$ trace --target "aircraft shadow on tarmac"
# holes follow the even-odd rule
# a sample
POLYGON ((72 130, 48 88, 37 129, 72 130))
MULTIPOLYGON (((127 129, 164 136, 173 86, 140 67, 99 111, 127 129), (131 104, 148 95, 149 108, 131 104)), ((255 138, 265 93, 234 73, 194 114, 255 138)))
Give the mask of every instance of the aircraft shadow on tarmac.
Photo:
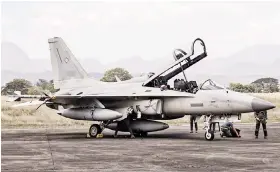
MULTIPOLYGON (((19 140, 29 140, 39 141, 46 140, 46 136, 49 141, 56 140, 85 140, 83 139, 92 140, 96 140, 105 139, 103 140, 122 139, 133 140, 135 139, 130 139, 130 135, 126 133, 119 132, 118 137, 116 138, 115 139, 113 133, 105 133, 102 138, 92 138, 88 137, 86 132, 68 132, 70 133, 62 132, 52 132, 54 133, 46 132, 48 133, 42 132, 25 132, 23 133, 2 133, 2 140, 8 140, 12 141, 19 140)), ((145 137, 141 137, 141 136, 134 138, 137 139, 146 139, 144 140, 153 139, 182 139, 201 140, 205 140, 204 138, 204 134, 200 133, 201 134, 178 133, 150 133, 149 135, 145 137)))
MULTIPOLYGON (((149 135, 145 137, 140 137, 142 136, 137 137, 134 139, 130 139, 130 134, 126 133, 119 132, 118 137, 114 139, 114 133, 108 132, 104 133, 102 138, 92 138, 88 137, 86 132, 68 132, 70 133, 64 132, 26 132, 22 133, 18 132, 20 133, 2 133, 2 140, 6 140, 12 141, 19 140, 38 141, 42 141, 47 139, 51 141, 60 140, 94 140, 101 140, 99 139, 106 140, 120 139, 127 140, 135 140, 142 139, 146 140, 165 139, 169 140, 171 139, 186 140, 190 140, 205 141, 204 134, 204 133, 191 134, 189 133, 180 132, 154 133, 149 133, 149 135)), ((216 132, 214 141, 227 141, 236 142, 234 141, 240 142, 247 141, 245 142, 251 141, 256 142, 260 141, 263 142, 262 138, 258 140, 248 138, 244 139, 245 138, 221 138, 218 132, 217 134, 216 132)))
MULTIPOLYGON (((129 134, 120 133, 116 139, 113 134, 104 134, 102 138, 93 138, 87 137, 87 133, 48 133, 47 135, 49 140, 75 140, 79 139, 98 140, 102 139, 104 140, 121 139, 132 140, 129 134)), ((136 140, 141 139, 149 140, 150 138, 151 140, 158 139, 173 139, 192 140, 201 140, 205 141, 204 134, 200 133, 200 134, 178 133, 159 133, 157 134, 149 134, 149 135, 145 137, 141 137, 141 136, 135 138, 136 140)), ((223 140, 217 133, 217 141, 223 140)))
MULTIPOLYGON (((82 140, 80 141, 88 140, 97 141, 104 140, 102 141, 120 140, 124 140, 122 141, 129 140, 178 140, 195 141, 199 141, 200 143, 223 142, 229 142, 238 144, 239 142, 240 144, 263 143, 264 141, 265 140, 261 139, 256 140, 256 139, 250 137, 245 139, 239 138, 221 138, 219 134, 220 133, 216 133, 215 138, 213 141, 206 141, 204 137, 204 133, 193 134, 187 133, 166 133, 150 134, 146 137, 136 137, 135 139, 131 139, 129 134, 126 134, 120 133, 117 138, 114 138, 113 134, 104 134, 102 138, 93 138, 87 137, 87 133, 49 133, 47 134, 49 142, 50 141, 61 141, 65 140, 69 141, 74 140, 72 141, 77 141, 82 140)), ((272 141, 266 140, 265 141, 266 142, 270 142, 272 141)))

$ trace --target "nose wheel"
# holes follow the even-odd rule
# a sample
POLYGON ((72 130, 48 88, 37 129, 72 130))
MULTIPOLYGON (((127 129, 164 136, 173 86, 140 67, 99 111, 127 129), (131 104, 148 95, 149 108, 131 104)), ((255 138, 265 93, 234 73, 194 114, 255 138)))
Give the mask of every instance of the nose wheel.
POLYGON ((205 116, 204 129, 206 130, 205 135, 205 139, 208 141, 212 141, 214 138, 214 132, 215 131, 211 130, 210 126, 212 122, 212 119, 213 115, 209 114, 211 115, 207 115, 205 116))
POLYGON ((212 141, 214 138, 214 131, 209 131, 207 132, 206 130, 205 135, 205 139, 209 141, 212 141))

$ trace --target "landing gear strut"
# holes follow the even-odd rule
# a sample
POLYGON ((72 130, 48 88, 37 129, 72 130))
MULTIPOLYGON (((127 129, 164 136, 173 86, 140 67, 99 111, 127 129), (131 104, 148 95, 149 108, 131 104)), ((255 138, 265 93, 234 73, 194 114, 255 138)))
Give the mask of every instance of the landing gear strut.
POLYGON ((209 115, 205 116, 205 123, 204 121, 205 126, 204 129, 206 130, 205 135, 205 139, 209 141, 212 141, 214 138, 214 131, 211 130, 210 126, 212 122, 212 119, 213 115, 209 115))

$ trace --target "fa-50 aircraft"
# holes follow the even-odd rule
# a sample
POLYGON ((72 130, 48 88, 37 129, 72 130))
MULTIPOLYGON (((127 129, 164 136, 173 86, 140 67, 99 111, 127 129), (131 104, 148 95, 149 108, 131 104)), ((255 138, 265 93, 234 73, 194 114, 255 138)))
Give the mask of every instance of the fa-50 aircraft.
POLYGON ((100 121, 100 124, 92 124, 89 130, 89 136, 95 137, 102 132, 105 127, 112 130, 119 131, 130 132, 131 136, 138 135, 146 136, 148 132, 152 132, 166 129, 170 126, 166 124, 155 120, 167 120, 179 118, 189 115, 206 116, 205 125, 205 140, 214 140, 214 133, 210 126, 214 122, 219 122, 236 118, 240 121, 241 113, 254 112, 262 112, 276 107, 269 102, 247 95, 228 90, 209 80, 202 84, 199 89, 195 81, 184 81, 185 85, 184 89, 173 89, 168 85, 168 81, 175 76, 207 56, 205 44, 201 39, 197 39, 193 42, 192 51, 189 55, 180 49, 176 55, 175 62, 162 71, 152 74, 143 82, 122 81, 109 83, 98 81, 88 77, 86 72, 71 52, 62 39, 57 36, 48 40, 50 47, 52 68, 54 76, 54 87, 60 90, 53 95, 46 95, 44 102, 39 107, 44 104, 50 108, 58 110, 58 114, 65 117, 77 120, 81 120, 100 121), (202 52, 197 54, 194 50, 197 42, 201 42, 202 52))

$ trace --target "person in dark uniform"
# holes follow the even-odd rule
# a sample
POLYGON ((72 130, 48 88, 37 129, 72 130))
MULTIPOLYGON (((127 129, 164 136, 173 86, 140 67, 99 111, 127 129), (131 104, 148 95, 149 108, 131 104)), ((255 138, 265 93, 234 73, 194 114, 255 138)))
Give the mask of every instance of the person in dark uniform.
POLYGON ((261 124, 262 124, 264 135, 264 139, 267 139, 267 134, 268 136, 266 126, 267 115, 267 111, 262 111, 260 112, 255 112, 254 117, 255 115, 256 122, 255 137, 257 140, 258 138, 259 131, 260 125, 261 124))
POLYGON ((196 119, 196 116, 194 115, 190 115, 190 129, 191 129, 190 133, 193 133, 193 125, 194 123, 196 132, 197 134, 198 127, 196 119))
POLYGON ((117 137, 117 134, 119 130, 121 127, 122 126, 126 126, 127 130, 130 132, 131 138, 135 138, 135 137, 130 125, 133 120, 132 113, 133 115, 133 107, 129 107, 127 110, 127 117, 121 121, 119 121, 117 122, 117 126, 115 132, 114 137, 117 137))
POLYGON ((228 122, 224 123, 221 127, 221 132, 222 130, 221 137, 225 136, 228 137, 241 137, 240 134, 240 130, 239 130, 235 128, 234 127, 232 122, 228 122))

